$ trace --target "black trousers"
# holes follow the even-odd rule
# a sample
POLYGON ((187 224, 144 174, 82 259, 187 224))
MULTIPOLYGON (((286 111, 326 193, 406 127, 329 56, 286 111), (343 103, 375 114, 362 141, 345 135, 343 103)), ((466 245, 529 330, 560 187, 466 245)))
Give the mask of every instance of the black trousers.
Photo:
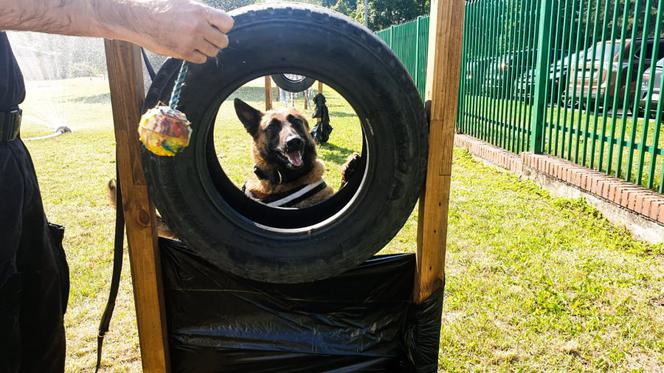
POLYGON ((0 373, 29 372, 64 372, 65 340, 63 316, 66 309, 69 287, 69 276, 62 244, 63 228, 48 224, 44 212, 41 197, 33 164, 29 154, 23 143, 18 139, 8 143, 0 143, 0 373))

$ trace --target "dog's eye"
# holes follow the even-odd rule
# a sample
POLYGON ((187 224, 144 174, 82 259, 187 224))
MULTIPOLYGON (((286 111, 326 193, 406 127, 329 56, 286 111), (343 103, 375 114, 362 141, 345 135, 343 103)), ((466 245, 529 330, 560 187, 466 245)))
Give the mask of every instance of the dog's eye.
POLYGON ((279 120, 275 119, 274 119, 268 123, 268 129, 272 130, 277 129, 279 129, 281 125, 281 123, 279 120))
POLYGON ((288 115, 287 118, 288 121, 292 124, 298 126, 302 125, 302 121, 296 117, 292 115, 288 115))

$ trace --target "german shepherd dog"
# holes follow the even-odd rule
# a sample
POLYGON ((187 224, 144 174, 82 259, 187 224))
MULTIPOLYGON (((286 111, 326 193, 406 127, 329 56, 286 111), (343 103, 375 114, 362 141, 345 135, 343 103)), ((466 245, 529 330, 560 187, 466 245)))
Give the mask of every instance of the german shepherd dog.
POLYGON ((247 196, 270 206, 299 208, 308 207, 323 201, 334 194, 333 189, 325 184, 323 177, 325 166, 317 157, 315 143, 310 133, 309 125, 305 117, 294 108, 262 112, 252 107, 237 97, 234 102, 236 113, 248 133, 253 138, 252 153, 254 164, 254 172, 245 183, 243 189, 247 196))
MULTIPOLYGON (((244 184, 243 191, 248 197, 273 207, 305 208, 326 200, 334 194, 334 190, 323 181, 325 166, 317 157, 315 143, 310 133, 309 125, 305 117, 293 108, 285 110, 261 112, 239 99, 235 99, 234 103, 237 116, 253 139, 252 154, 255 163, 253 173, 244 184)), ((348 157, 342 173, 342 188, 357 169, 361 157, 355 153, 348 157)), ((157 230, 159 236, 174 239, 178 239, 158 214, 157 216, 157 230)), ((116 182, 113 178, 107 185, 107 192, 110 204, 116 209, 116 182)))

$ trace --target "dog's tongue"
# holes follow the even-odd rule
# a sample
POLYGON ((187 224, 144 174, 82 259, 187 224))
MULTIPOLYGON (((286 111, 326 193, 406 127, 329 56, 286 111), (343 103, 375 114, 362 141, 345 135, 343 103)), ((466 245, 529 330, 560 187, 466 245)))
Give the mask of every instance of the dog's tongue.
POLYGON ((286 153, 286 154, 290 162, 293 166, 298 167, 302 166, 303 162, 302 159, 302 155, 300 151, 294 151, 286 153))

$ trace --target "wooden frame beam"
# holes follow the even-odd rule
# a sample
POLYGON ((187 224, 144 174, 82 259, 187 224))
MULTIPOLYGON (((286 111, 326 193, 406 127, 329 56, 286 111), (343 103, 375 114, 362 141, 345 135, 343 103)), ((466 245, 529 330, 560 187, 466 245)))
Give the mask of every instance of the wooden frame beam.
MULTIPOLYGON (((142 167, 137 130, 144 94, 140 48, 126 42, 106 40, 105 45, 115 129, 119 178, 122 188, 135 302, 143 368, 144 372, 169 372, 168 348, 160 264, 155 221, 155 210, 150 200, 142 167)), ((424 193, 420 198, 417 246, 417 264, 414 299, 419 304, 443 286, 451 174, 453 142, 458 95, 464 10, 464 0, 432 0, 431 11, 426 96, 430 109, 430 124, 428 166, 424 193)), ((265 77, 266 110, 271 108, 271 79, 265 77)), ((322 93, 322 82, 317 89, 322 93)))
POLYGON ((426 98, 430 111, 430 124, 428 166, 424 193, 420 198, 417 245, 417 263, 414 299, 419 304, 443 286, 445 274, 444 270, 445 260, 453 146, 460 74, 461 53, 465 0, 432 0, 431 5, 426 90, 426 98))
POLYGON ((266 75, 264 79, 265 79, 265 110, 271 110, 273 107, 272 90, 272 83, 271 76, 267 75, 266 75))
POLYGON ((105 47, 116 141, 116 150, 125 219, 137 321, 143 370, 145 372, 169 372, 168 348, 162 286, 162 281, 155 221, 155 210, 150 200, 141 162, 141 152, 137 130, 144 98, 144 90, 141 53, 139 47, 126 42, 105 40, 105 47))

